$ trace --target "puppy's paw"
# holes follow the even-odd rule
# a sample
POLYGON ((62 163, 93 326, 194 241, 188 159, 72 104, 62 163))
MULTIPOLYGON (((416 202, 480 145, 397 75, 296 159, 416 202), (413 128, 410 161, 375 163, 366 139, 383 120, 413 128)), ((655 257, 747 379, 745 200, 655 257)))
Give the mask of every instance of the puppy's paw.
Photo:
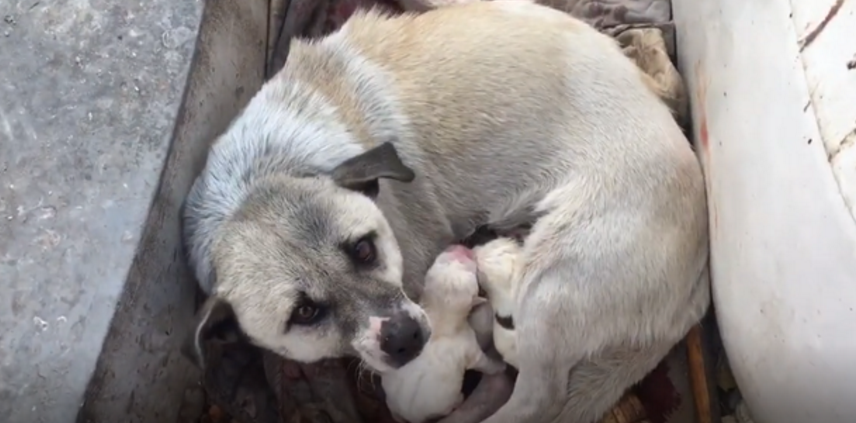
POLYGON ((509 288, 522 254, 522 249, 516 241, 510 238, 499 238, 475 249, 476 260, 480 276, 485 280, 480 280, 480 285, 484 285, 486 291, 490 292, 489 285, 500 287, 509 288))

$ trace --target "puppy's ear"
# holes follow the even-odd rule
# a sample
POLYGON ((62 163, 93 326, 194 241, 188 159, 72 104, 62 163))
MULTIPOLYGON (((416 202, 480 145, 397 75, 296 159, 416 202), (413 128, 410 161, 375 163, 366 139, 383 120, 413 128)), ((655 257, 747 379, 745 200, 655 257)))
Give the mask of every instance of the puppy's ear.
POLYGON ((239 331, 233 310, 230 304, 224 300, 215 296, 211 296, 203 304, 196 316, 192 331, 185 340, 182 346, 181 351, 187 358, 201 369, 205 368, 206 351, 205 346, 206 341, 215 336, 222 336, 226 332, 232 332, 228 335, 236 335, 239 331))
POLYGON ((377 195, 379 188, 378 180, 382 178, 390 179, 402 182, 411 182, 415 177, 415 173, 401 161, 396 149, 392 143, 386 142, 342 163, 333 170, 332 177, 338 186, 361 192, 374 199, 377 195))

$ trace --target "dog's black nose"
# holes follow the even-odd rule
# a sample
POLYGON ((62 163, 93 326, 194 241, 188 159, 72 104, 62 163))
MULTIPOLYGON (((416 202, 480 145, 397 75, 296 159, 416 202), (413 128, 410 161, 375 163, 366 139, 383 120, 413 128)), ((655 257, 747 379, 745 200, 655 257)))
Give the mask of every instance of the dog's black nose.
POLYGON ((401 312, 383 323, 381 327, 381 339, 380 346, 381 350, 387 354, 391 363, 400 367, 406 364, 416 357, 420 354, 427 340, 427 337, 418 321, 412 317, 407 313, 401 312))

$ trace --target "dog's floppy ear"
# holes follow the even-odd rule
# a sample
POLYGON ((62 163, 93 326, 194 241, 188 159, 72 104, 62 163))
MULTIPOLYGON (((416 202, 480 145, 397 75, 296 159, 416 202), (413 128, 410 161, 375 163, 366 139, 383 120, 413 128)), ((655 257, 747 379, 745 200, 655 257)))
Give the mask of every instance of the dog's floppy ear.
POLYGON ((415 173, 401 161, 396 149, 392 143, 386 142, 346 161, 337 166, 332 172, 332 176, 337 185, 346 188, 361 192, 366 195, 373 198, 377 196, 379 188, 378 180, 382 178, 390 179, 402 182, 411 182, 415 177, 415 173))
POLYGON ((205 343, 208 339, 225 331, 230 331, 237 332, 238 330, 233 309, 229 303, 222 299, 216 296, 211 296, 204 303, 195 317, 195 322, 192 328, 192 332, 186 337, 181 349, 182 353, 191 361, 200 368, 204 369, 206 356, 205 343))

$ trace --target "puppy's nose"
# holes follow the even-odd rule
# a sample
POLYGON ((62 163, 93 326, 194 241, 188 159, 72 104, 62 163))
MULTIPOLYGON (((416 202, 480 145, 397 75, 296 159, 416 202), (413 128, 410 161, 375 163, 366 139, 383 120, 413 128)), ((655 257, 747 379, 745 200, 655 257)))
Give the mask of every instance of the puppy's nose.
POLYGON ((391 363, 399 367, 403 366, 412 360, 420 354, 427 340, 427 335, 423 330, 419 322, 407 313, 399 313, 382 324, 381 329, 381 339, 380 346, 381 350, 387 354, 391 363))

